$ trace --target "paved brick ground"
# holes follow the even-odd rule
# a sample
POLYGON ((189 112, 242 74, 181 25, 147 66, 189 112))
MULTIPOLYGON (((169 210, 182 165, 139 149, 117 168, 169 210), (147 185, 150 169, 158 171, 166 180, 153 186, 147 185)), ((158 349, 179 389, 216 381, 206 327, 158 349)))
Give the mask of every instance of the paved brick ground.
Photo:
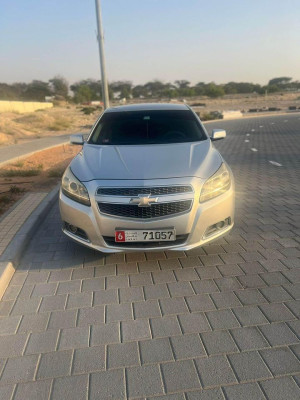
POLYGON ((71 242, 61 234, 58 210, 55 206, 33 240, 0 305, 0 400, 13 399, 113 399, 188 400, 249 399, 294 400, 300 397, 300 304, 299 300, 300 260, 300 207, 299 202, 300 150, 299 115, 216 123, 227 128, 229 137, 216 145, 233 168, 237 186, 237 208, 236 227, 230 235, 211 245, 186 253, 167 252, 118 254, 105 257, 71 242), (268 161, 280 162, 280 168, 268 161))

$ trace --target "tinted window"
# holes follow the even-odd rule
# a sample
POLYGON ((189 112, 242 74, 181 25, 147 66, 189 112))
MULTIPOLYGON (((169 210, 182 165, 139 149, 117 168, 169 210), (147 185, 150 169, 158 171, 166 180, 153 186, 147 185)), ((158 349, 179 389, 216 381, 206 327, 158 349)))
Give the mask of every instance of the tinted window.
POLYGON ((207 139, 199 122, 191 111, 187 110, 172 111, 161 110, 163 111, 145 111, 123 112, 112 112, 104 113, 89 140, 89 143, 103 145, 128 145, 180 143, 199 141, 207 139))

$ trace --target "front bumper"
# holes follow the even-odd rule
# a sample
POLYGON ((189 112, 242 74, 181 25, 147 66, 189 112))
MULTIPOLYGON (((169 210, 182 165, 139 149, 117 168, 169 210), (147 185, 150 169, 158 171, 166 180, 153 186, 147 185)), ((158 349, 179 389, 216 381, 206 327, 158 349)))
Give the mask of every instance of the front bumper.
MULTIPOLYGON (((124 181, 93 181, 85 183, 90 194, 91 206, 86 206, 76 202, 66 196, 60 191, 59 201, 61 217, 63 222, 63 232, 72 239, 84 245, 105 253, 111 253, 129 251, 144 251, 169 250, 184 251, 192 249, 219 238, 231 230, 234 223, 234 183, 232 178, 232 185, 227 192, 212 200, 199 204, 199 196, 204 180, 197 178, 191 178, 188 183, 186 179, 169 179, 167 185, 180 185, 191 184, 194 189, 194 193, 176 195, 176 200, 193 199, 191 210, 181 214, 147 220, 133 219, 108 215, 100 213, 98 206, 99 196, 94 195, 98 187, 113 187, 124 186, 124 181), (177 237, 182 239, 175 242, 153 242, 145 244, 124 243, 120 244, 114 243, 115 230, 165 229, 175 227, 177 237), (230 222, 222 228, 213 230, 208 234, 209 228, 218 223, 225 220, 230 222), (85 233, 86 237, 73 233, 68 229, 69 225, 75 226, 85 233)), ((155 186, 166 185, 166 180, 153 180, 150 184, 147 180, 147 186, 155 186)), ((126 181, 126 186, 145 186, 145 181, 126 181)), ((170 200, 170 195, 159 199, 161 201, 170 200)))

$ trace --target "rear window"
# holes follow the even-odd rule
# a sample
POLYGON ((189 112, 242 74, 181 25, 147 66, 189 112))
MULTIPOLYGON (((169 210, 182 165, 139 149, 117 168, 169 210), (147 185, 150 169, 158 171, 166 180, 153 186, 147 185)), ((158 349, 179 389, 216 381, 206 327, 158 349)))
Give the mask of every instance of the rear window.
POLYGON ((160 111, 143 111, 121 112, 112 112, 104 113, 94 131, 88 142, 92 144, 105 145, 135 145, 156 144, 179 143, 201 141, 207 138, 199 122, 192 112, 188 110, 162 110, 160 111))

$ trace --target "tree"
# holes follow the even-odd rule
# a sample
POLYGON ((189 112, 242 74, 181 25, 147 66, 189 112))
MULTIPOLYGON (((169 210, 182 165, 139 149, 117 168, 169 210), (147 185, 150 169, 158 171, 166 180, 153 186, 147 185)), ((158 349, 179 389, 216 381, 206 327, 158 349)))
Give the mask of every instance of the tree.
POLYGON ((122 98, 127 98, 131 96, 132 88, 132 82, 128 81, 117 81, 111 83, 110 86, 111 89, 114 94, 118 94, 119 96, 117 97, 122 98))
POLYGON ((69 85, 66 79, 61 76, 58 75, 53 78, 49 80, 50 86, 51 84, 51 90, 53 94, 57 96, 61 96, 65 98, 67 98, 69 89, 69 85))
POLYGON ((179 89, 185 89, 189 87, 190 83, 189 81, 185 80, 177 80, 176 79, 175 84, 179 89))
POLYGON ((205 86, 205 95, 206 95, 213 98, 223 96, 225 93, 223 87, 219 85, 216 85, 213 81, 205 86))
POLYGON ((293 79, 289 77, 277 77, 279 78, 274 78, 269 81, 268 84, 269 85, 275 85, 279 86, 288 84, 293 79))
POLYGON ((34 80, 30 83, 29 83, 24 91, 23 95, 24 99, 28 100, 37 101, 45 101, 45 97, 51 95, 51 91, 48 82, 44 82, 39 80, 34 80))

